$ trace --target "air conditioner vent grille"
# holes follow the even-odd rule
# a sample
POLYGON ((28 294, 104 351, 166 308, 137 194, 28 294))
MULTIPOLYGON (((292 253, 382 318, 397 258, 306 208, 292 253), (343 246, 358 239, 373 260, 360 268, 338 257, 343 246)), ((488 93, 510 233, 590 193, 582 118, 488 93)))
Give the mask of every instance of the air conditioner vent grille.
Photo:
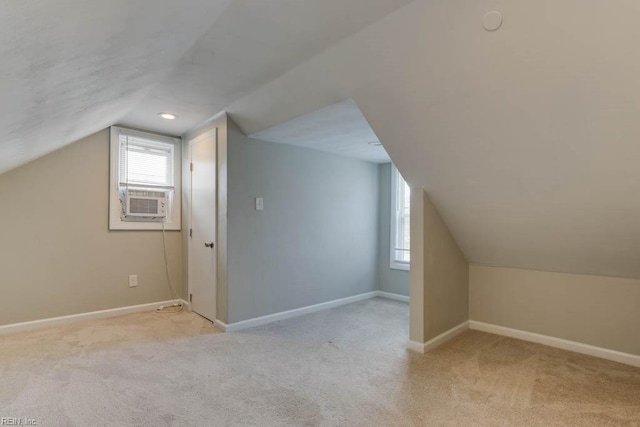
POLYGON ((149 190, 136 189, 136 190, 129 189, 124 192, 122 201, 123 205, 123 220, 141 221, 144 220, 156 220, 167 217, 168 194, 164 192, 149 190))
POLYGON ((130 212, 134 214, 147 214, 156 215, 158 212, 158 200, 154 199, 144 199, 132 197, 130 201, 130 212))

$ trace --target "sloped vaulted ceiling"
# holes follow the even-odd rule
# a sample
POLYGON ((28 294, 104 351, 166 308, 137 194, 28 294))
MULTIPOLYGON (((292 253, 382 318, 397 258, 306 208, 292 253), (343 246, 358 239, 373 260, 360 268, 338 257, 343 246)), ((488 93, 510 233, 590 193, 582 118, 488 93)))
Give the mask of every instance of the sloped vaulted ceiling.
POLYGON ((246 133, 254 133, 348 97, 354 99, 396 164, 412 185, 428 191, 470 262, 485 264, 588 274, 640 277, 640 27, 640 3, 633 1, 564 0, 444 1, 416 1, 330 48, 232 105, 228 109, 246 133), (483 29, 483 15, 497 9, 505 16, 500 30, 492 32, 483 29))
POLYGON ((409 2, 405 0, 185 0, 178 1, 157 0, 0 0, 0 173, 17 166, 115 123, 178 135, 201 123, 234 101, 349 35, 409 2), (159 120, 156 113, 167 110, 177 113, 181 119, 172 122, 159 120))
POLYGON ((396 164, 413 186, 424 188, 429 193, 470 262, 588 274, 640 277, 640 51, 640 3, 632 0, 414 0, 363 0, 185 1, 145 0, 135 1, 26 0, 0 2, 0 131, 0 173, 115 122, 179 134, 225 107, 248 135, 350 98, 354 100, 396 164), (501 10, 505 21, 496 32, 483 29, 482 16, 492 10, 501 10), (161 124, 152 118, 158 111, 176 108, 181 121, 161 124))
POLYGON ((227 4, 229 0, 188 0, 184 1, 152 0, 129 1, 57 0, 0 1, 0 173, 49 152, 114 123, 146 97, 151 89, 165 78, 176 62, 208 29, 227 4))

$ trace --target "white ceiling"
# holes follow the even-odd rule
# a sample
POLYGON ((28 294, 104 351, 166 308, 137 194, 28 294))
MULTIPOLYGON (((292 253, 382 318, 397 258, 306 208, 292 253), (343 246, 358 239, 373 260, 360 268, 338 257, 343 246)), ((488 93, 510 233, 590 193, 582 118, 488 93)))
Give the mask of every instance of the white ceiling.
POLYGON ((225 1, 111 0, 5 1, 0 12, 0 130, 0 173, 117 122, 175 134, 183 132, 225 107, 246 134, 254 134, 346 99, 353 99, 409 183, 427 190, 470 262, 485 264, 615 276, 640 277, 640 119, 640 58, 638 54, 640 2, 625 0, 485 0, 463 1, 429 0, 281 0, 225 1), (497 8, 505 15, 500 30, 489 33, 482 28, 482 15, 497 8), (155 114, 169 109, 181 116, 176 122, 161 122, 155 114))
POLYGON ((226 5, 229 0, 187 0, 179 2, 164 0, 115 0, 107 1, 87 0, 27 1, 4 1, 0 9, 0 154, 0 173, 36 158, 117 122, 132 108, 148 96, 152 88, 163 80, 182 55, 202 36, 226 5))
POLYGON ((180 2, 165 0, 57 0, 4 1, 0 10, 0 119, 0 173, 27 162, 115 123, 178 135, 201 123, 236 100, 334 43, 409 2, 409 0, 224 0, 185 0, 180 2), (156 114, 162 111, 174 111, 180 118, 174 121, 162 121, 156 114))
POLYGON ((377 163, 386 163, 391 161, 376 135, 353 100, 348 99, 275 126, 249 136, 253 138, 279 143, 294 145, 318 150, 377 163))
POLYGON ((182 134, 205 121, 232 103, 330 46, 411 1, 406 0, 234 0, 201 39, 176 63, 171 75, 153 88, 145 98, 121 120, 122 123, 176 135, 182 134), (181 116, 179 120, 168 122, 158 121, 156 114, 167 109, 181 116))
POLYGON ((346 98, 353 98, 395 163, 412 185, 427 190, 470 262, 554 271, 640 278, 640 58, 638 54, 640 3, 620 0, 604 2, 597 0, 520 0, 426 1, 414 2, 335 45, 230 106, 228 110, 246 133, 255 133, 346 98), (498 9, 505 15, 501 29, 492 33, 484 30, 481 20, 485 13, 498 9))

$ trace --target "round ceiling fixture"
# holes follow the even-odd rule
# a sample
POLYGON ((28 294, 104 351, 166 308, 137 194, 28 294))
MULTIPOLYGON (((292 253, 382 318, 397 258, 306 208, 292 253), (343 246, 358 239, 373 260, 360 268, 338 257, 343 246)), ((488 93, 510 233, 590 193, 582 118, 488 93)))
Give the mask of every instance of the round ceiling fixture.
POLYGON ((502 24, 503 18, 501 13, 497 11, 491 11, 484 15, 483 24, 484 28, 488 31, 495 31, 500 28, 501 24, 502 24))
POLYGON ((178 118, 178 116, 174 114, 166 112, 162 112, 157 114, 163 119, 170 120, 174 120, 178 118))

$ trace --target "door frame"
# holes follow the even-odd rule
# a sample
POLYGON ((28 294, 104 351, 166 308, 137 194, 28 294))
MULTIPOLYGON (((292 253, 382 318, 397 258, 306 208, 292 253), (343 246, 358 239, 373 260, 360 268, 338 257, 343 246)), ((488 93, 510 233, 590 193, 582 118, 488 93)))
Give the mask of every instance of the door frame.
POLYGON ((217 276, 218 252, 218 189, 219 185, 218 180, 218 133, 218 128, 216 127, 193 138, 189 139, 187 152, 188 156, 188 162, 186 170, 188 173, 188 184, 189 186, 186 192, 189 208, 188 216, 187 245, 187 298, 190 310, 191 309, 192 281, 192 259, 192 245, 193 239, 191 238, 193 202, 192 204, 193 196, 192 191, 193 185, 192 181, 193 175, 191 167, 192 159, 192 145, 214 135, 215 139, 216 165, 215 164, 216 182, 215 189, 216 197, 215 227, 216 231, 214 251, 214 257, 216 264, 216 274, 214 281, 215 302, 213 307, 214 319, 210 319, 213 323, 217 318, 218 312, 217 308, 218 300, 218 280, 217 276))

